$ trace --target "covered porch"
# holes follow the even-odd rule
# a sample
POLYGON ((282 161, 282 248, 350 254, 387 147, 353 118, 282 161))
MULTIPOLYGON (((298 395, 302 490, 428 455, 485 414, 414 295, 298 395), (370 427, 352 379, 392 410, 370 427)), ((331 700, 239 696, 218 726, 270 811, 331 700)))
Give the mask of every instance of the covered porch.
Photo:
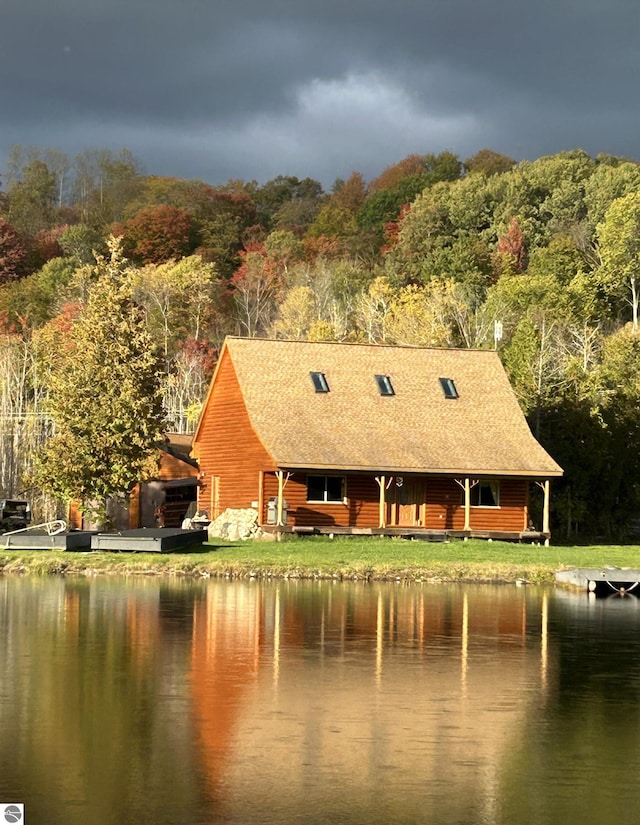
POLYGON ((450 538, 476 538, 549 544, 550 537, 550 480, 546 478, 412 474, 405 475, 335 472, 325 475, 313 470, 279 470, 261 475, 259 510, 263 527, 267 532, 330 535, 367 535, 396 536, 442 542, 450 538), (533 524, 530 511, 529 488, 532 483, 542 492, 536 511, 537 526, 533 524))

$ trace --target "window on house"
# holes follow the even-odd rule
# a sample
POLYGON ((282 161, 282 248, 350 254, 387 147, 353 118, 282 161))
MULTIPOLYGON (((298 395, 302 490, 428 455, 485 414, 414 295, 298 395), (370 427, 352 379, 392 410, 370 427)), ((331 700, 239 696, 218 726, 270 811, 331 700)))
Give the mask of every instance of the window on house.
POLYGON ((380 395, 385 396, 393 396, 395 392, 391 383, 389 376, 385 375, 379 375, 375 375, 375 379, 377 383, 380 395))
POLYGON ((310 374, 314 387, 316 393, 329 393, 329 387, 324 373, 320 372, 311 371, 310 374))
POLYGON ((321 476, 309 475, 307 478, 307 502, 338 503, 342 503, 345 495, 346 479, 340 476, 321 476))
POLYGON ((500 486, 498 481, 482 481, 471 488, 470 499, 471 506, 480 507, 500 507, 500 486))
POLYGON ((445 398, 454 399, 458 398, 459 396, 458 392, 453 379, 441 377, 439 379, 445 398))

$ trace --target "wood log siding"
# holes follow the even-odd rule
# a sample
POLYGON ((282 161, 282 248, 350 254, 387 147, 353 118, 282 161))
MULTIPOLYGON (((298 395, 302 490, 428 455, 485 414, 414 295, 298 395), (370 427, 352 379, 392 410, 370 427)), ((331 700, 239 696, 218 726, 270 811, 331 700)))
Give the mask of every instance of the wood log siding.
POLYGON ((198 509, 209 512, 211 508, 211 477, 219 476, 219 507, 221 511, 227 508, 248 508, 254 502, 259 500, 259 469, 276 469, 274 463, 258 438, 251 424, 233 366, 229 358, 225 358, 220 364, 215 385, 207 402, 206 417, 203 421, 193 452, 199 460, 201 478, 198 494, 198 509))
MULTIPOLYGON (((528 482, 520 479, 500 479, 500 507, 471 507, 470 516, 471 530, 523 531, 526 527, 525 520, 528 503, 528 482)), ((464 524, 463 491, 453 478, 432 477, 427 479, 427 504, 426 527, 430 529, 446 529, 463 530, 464 524)))
POLYGON ((198 469, 170 454, 160 450, 160 463, 157 478, 162 481, 167 481, 180 479, 197 477, 198 473, 198 469))
MULTIPOLYGON (((288 506, 288 525, 322 527, 333 525, 343 527, 377 527, 379 514, 379 488, 373 476, 345 473, 347 504, 307 502, 307 471, 296 471, 289 479, 284 490, 284 497, 288 506)), ((525 520, 528 501, 528 482, 517 479, 502 479, 500 483, 500 507, 471 507, 471 528, 476 530, 521 531, 526 528, 525 520)), ((462 530, 464 526, 464 510, 461 487, 452 478, 426 476, 426 489, 425 528, 435 530, 451 529, 462 530)), ((267 523, 267 510, 269 497, 277 497, 278 485, 275 473, 267 471, 264 475, 264 503, 261 515, 262 523, 267 523)), ((320 471, 309 475, 323 475, 320 471)))
MULTIPOLYGON (((284 497, 288 506, 288 525, 324 527, 332 525, 343 527, 365 527, 378 526, 379 488, 372 476, 349 474, 297 471, 290 477, 284 489, 284 497), (347 504, 307 502, 307 475, 330 475, 338 477, 346 477, 347 504)), ((264 505, 262 517, 264 524, 267 520, 267 510, 269 497, 277 497, 278 489, 277 479, 274 473, 264 473, 264 505)))

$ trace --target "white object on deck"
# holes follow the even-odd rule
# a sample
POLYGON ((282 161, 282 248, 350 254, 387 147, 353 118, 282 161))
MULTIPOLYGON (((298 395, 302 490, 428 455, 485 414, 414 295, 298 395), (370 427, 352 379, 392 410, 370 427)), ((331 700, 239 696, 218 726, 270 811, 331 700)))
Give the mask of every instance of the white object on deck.
POLYGON ((3 535, 14 535, 36 530, 43 530, 50 536, 57 535, 66 531, 67 525, 64 520, 56 520, 35 525, 30 525, 26 527, 4 533, 3 535))

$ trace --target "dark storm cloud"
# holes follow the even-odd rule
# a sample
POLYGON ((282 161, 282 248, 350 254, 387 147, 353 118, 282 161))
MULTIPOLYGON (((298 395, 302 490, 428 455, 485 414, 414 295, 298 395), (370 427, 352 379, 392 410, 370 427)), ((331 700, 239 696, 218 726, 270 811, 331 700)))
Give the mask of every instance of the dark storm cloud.
POLYGON ((640 21, 640 4, 618 0, 560 0, 531 3, 518 0, 400 0, 396 4, 371 0, 312 3, 299 0, 19 0, 2 0, 0 7, 0 167, 11 143, 56 148, 73 154, 87 148, 130 148, 151 173, 201 178, 216 183, 231 177, 266 179, 277 174, 311 175, 327 183, 358 168, 369 178, 409 153, 450 150, 465 158, 485 145, 520 159, 576 147, 637 157, 637 95, 639 67, 636 42, 640 21))

